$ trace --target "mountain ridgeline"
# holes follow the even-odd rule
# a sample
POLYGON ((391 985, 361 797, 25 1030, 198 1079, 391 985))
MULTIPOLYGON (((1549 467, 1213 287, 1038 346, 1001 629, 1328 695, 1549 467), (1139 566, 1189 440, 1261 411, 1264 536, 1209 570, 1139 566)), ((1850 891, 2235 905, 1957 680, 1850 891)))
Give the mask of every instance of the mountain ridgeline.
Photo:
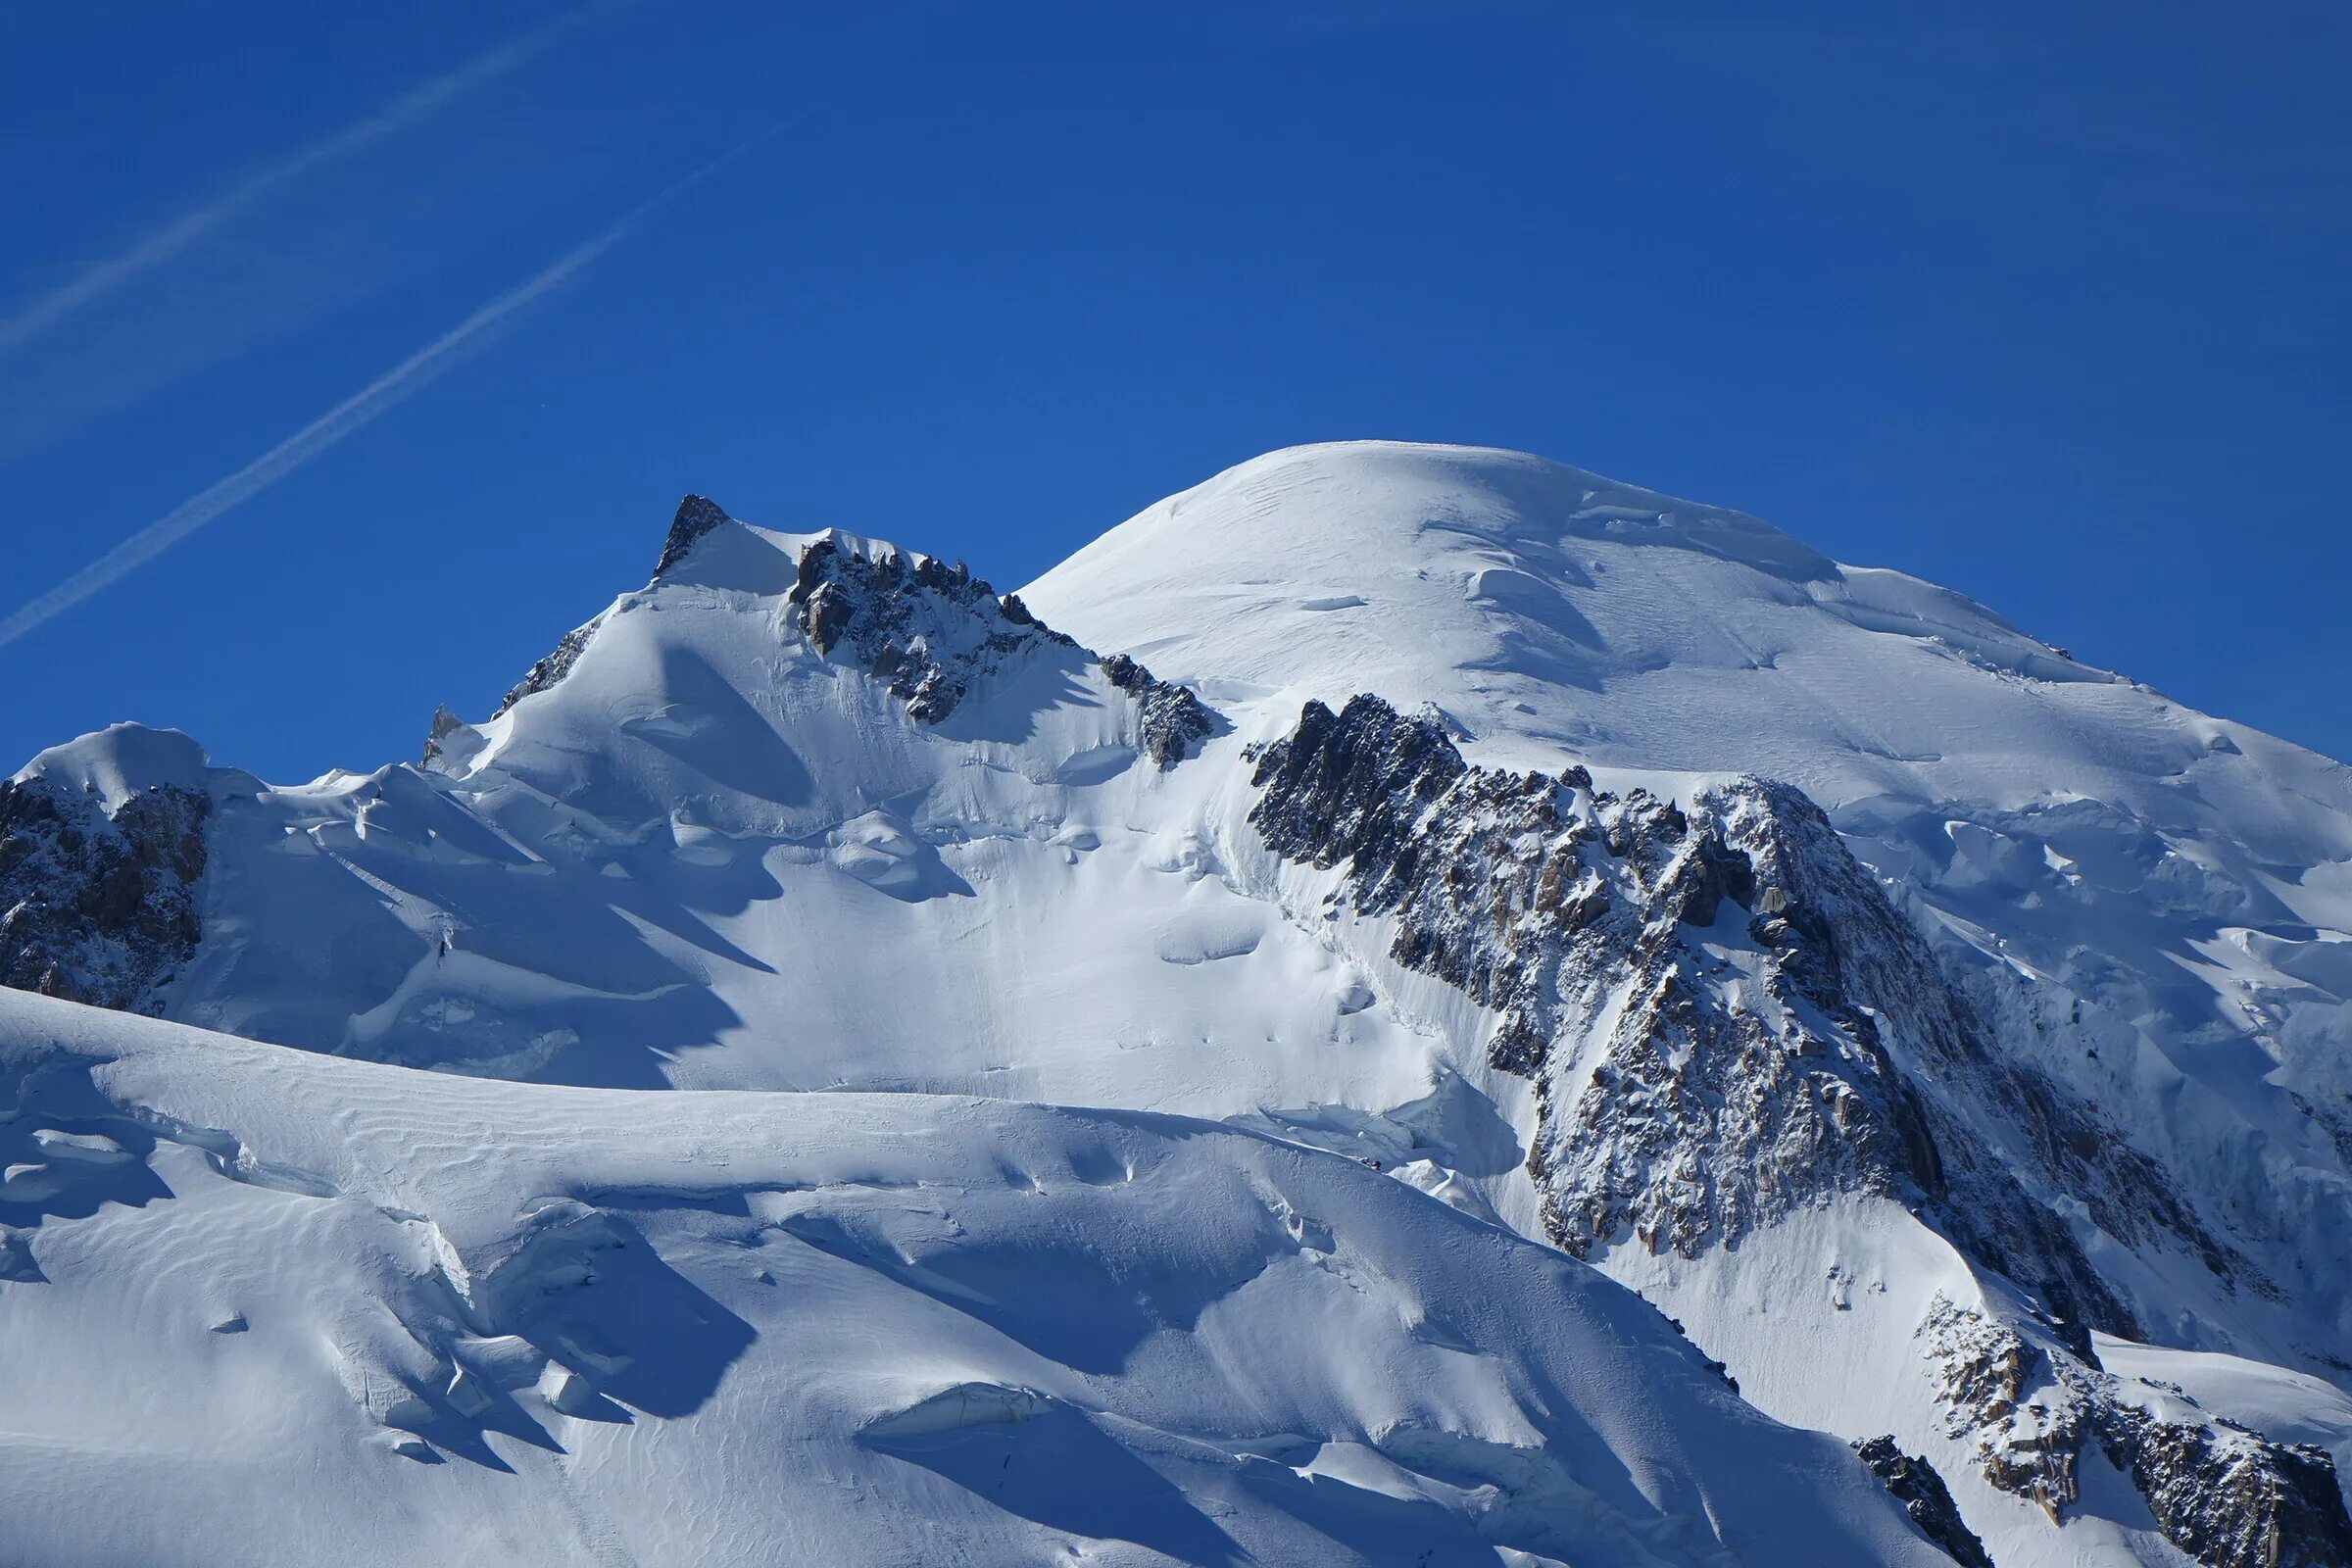
MULTIPOLYGON (((384 1302, 402 1348, 346 1348, 343 1385, 394 1456, 509 1465, 519 1522, 608 1449, 600 1411, 713 1443, 811 1385, 760 1356, 808 1307, 713 1275, 774 1241, 867 1285, 1023 1348, 934 1389, 835 1390, 842 1470, 884 1500, 870 1525, 813 1504, 837 1542, 954 1517, 1005 1552, 1067 1541, 1185 1561, 1396 1561, 1380 1531, 1424 1532, 1432 1561, 1915 1561, 2351 1566, 2352 1367, 2336 1238, 2352 1230, 2352 783, 2344 769, 2090 667, 1932 584, 1831 562, 1761 523, 1513 454, 1363 442, 1272 454, 1150 510, 1014 594, 956 564, 842 531, 775 533, 688 496, 647 583, 563 637, 483 720, 437 715, 420 761, 278 787, 210 764, 185 738, 122 725, 44 754, 0 789, 0 981, 65 1003, 195 1026, 171 1039, 94 1032, 81 1068, 19 1043, 17 1125, 50 1127, 0 1189, 0 1313, 137 1240, 93 1230, 195 1147, 237 1182, 413 1216, 416 1259, 391 1297, 374 1239, 318 1292, 384 1302), (586 1177, 330 1174, 332 1137, 172 1074, 174 1050, 238 1082, 274 1047, 314 1097, 509 1124, 558 1128, 566 1095, 617 1143, 586 1177), (823 1171, 715 1197, 725 1166, 620 1130, 675 1095, 789 1120, 858 1102, 823 1171), (1096 1318, 1082 1335, 1016 1266, 1017 1195, 1075 1185, 1066 1222, 1122 1226, 1140 1298, 1070 1276, 1096 1318), (1278 1424, 1224 1379, 1290 1333, 1262 1307, 1293 1274, 1396 1301, 1377 1323, 1342 1312, 1278 1424), (1004 1124, 1035 1154, 901 1179, 887 1125, 958 1125, 1005 1102, 1136 1118, 1115 1135, 1004 1124), (1751 1512, 1713 1464, 1728 1421, 1822 1441, 1787 1462, 1817 1478, 1751 1512), (1187 1523, 1149 1525, 1084 1500, 1130 1465, 1159 1475, 1187 1523), (1606 1319, 1629 1372, 1566 1386, 1549 1336, 1606 1319), (1488 1235, 1513 1315, 1462 1317, 1460 1248, 1488 1235), (1143 1191, 1179 1167, 1224 1242, 1143 1191), (627 1325, 653 1301, 687 1348, 655 1354, 627 1325), (1348 1384, 1348 1333, 1386 1378, 1348 1384)), ((660 1551, 659 1514, 615 1504, 609 1538, 660 1551)), ((248 1269, 277 1244, 266 1225, 207 1253, 248 1269)), ((443 1486, 411 1464, 386 1497, 443 1486)))

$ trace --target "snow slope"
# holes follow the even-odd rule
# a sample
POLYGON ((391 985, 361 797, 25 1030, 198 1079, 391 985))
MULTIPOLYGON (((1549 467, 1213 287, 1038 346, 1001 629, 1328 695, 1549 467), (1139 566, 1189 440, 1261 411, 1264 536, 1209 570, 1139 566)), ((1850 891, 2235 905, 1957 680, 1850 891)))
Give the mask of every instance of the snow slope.
POLYGON ((0 1554, 13 1564, 619 1563, 1921 1563, 1941 1560, 1839 1443, 1773 1424, 1737 1399, 1651 1309, 1586 1268, 1338 1157, 1196 1120, 932 1096, 598 1091, 484 1081, 307 1054, 0 991, 6 1259, 0 1266, 0 1554))
MULTIPOLYGON (((2331 1240, 2351 1233, 2352 769, 2245 727, 2204 716, 2027 636, 1963 597, 1888 570, 1840 566, 1753 517, 1671 499, 1529 456, 1478 449, 1357 443, 1275 452, 1145 511, 1022 591, 1027 603, 1092 646, 1131 653, 1172 678, 1196 681, 1243 723, 1287 728, 1302 701, 1375 693, 1401 707, 1433 702, 1460 726, 1472 760, 1554 769, 1574 761, 1687 797, 1708 775, 1749 773, 1796 785, 1825 808, 1855 855, 1886 880, 2009 1049, 2108 1112, 2283 1294, 2326 1314, 2307 1336, 2250 1313, 2231 1328, 2265 1353, 2343 1364, 2352 1312, 2352 1256, 2331 1240)), ((2209 1312, 2162 1314, 2165 1332, 2196 1345, 2209 1312)))
MULTIPOLYGON (((0 1222, 41 1282, 0 1283, 0 1314, 28 1313, 0 1394, 64 1468, 176 1431, 140 1484, 210 1519, 210 1413, 176 1427, 146 1387, 247 1402, 252 1446, 339 1456, 282 1501, 295 1540, 364 1493, 393 1530, 455 1551, 469 1530, 555 1560, 750 1560, 763 1531, 805 1529, 808 1560, 901 1560, 936 1528, 977 1562, 1149 1548, 1182 1561, 1491 1560, 1497 1547, 1583 1562, 1702 1559, 1716 1531, 1747 1561, 1900 1561, 1843 1458, 1809 1438, 1757 1474, 1809 1473, 1780 1527, 1832 1534, 1766 1547, 1703 1444, 1666 1491, 1622 1433, 1685 1424, 1687 1349, 1552 1241, 1653 1298, 1769 1416, 1927 1456, 2002 1565, 2352 1562, 2334 1477, 2284 1445, 2341 1446, 2352 1186, 2344 1040, 2352 785, 2337 765, 2077 663, 1942 589, 1828 561, 1763 524, 1509 453, 1367 443, 1272 454, 1143 514, 1016 596, 879 540, 762 530, 690 497, 648 582, 564 638, 486 719, 436 718, 423 761, 278 787, 210 763, 187 738, 124 725, 45 753, 0 790, 0 947, 11 983, 197 1025, 196 1033, 0 996, 24 1060, 104 1057, 82 1099, 27 1101, 0 1135, 40 1140, 25 1192, 47 1193, 74 1135, 131 1185, 0 1222), (242 1305, 248 1335, 166 1334, 146 1287, 189 1254, 189 1300, 281 1276, 301 1298, 263 1303, 318 1354, 223 1374, 224 1347, 273 1344, 242 1305), (654 1253, 569 1352, 486 1278, 544 1284, 615 1236, 654 1253), (1099 1500, 1137 1464, 1173 1486, 1164 1535, 1099 1500), (176 1214, 129 1165, 225 1216, 198 1249, 145 1226, 176 1214), (421 1390, 424 1459, 382 1465, 383 1414, 421 1390), (472 1355, 501 1439, 436 1388, 472 1355), (1027 1452, 1070 1480, 974 1502, 1027 1452), (71 1245, 91 1294, 57 1290, 71 1245)), ((0 1495, 69 1560, 93 1528, 34 1488, 0 1495)))
MULTIPOLYGON (((1589 770, 1595 788, 1696 804, 1742 773, 1793 782, 1811 796, 1934 949, 1978 1059, 1961 1078, 1923 1060, 1921 1026, 1865 1004, 1915 1090, 1936 1094, 2069 1224, 2136 1336, 2249 1358, 2268 1393, 2263 1429, 2289 1443, 2335 1431, 2334 1387, 2263 1362, 2342 1379, 2346 1365, 2352 1081, 2346 1055, 2352 776, 2339 764, 2179 706, 2027 637, 1966 599, 1892 572, 1840 566, 1755 519, 1656 495, 1516 453, 1362 443, 1273 453, 1149 510, 1022 591, 1054 622, 1201 687, 1246 736, 1288 735, 1303 703, 1372 695, 1433 711, 1471 761, 1501 769, 1589 770), (2002 1080, 2020 1083, 2031 1119, 1973 1111, 2002 1080), (2056 1178, 2085 1154, 2110 1168, 2070 1189, 2056 1178), (2171 1243, 2140 1223, 2170 1211, 2171 1243)), ((2034 1350, 2035 1322, 2082 1333, 1952 1250, 1955 1217, 1849 1200, 1693 1247, 1604 1239, 1588 1255, 1665 1304, 1775 1414, 1860 1437, 1884 1429, 1936 1462, 2000 1562, 2172 1561, 2181 1550, 2086 1431, 2131 1405, 2132 1391, 2060 1346, 2034 1350), (2050 1378, 2038 1427, 2001 1399, 1965 1398, 2013 1343, 2050 1378), (2052 1474, 2041 1456, 2052 1442, 2081 1459, 2052 1474), (1935 1328, 1956 1310, 1978 1324, 1955 1338, 1935 1328)), ((1614 1092, 1588 1092, 1632 999, 1620 991, 1551 1053, 1568 1060, 1540 1086, 1561 1106, 1528 1130, 1668 1192, 1690 1184, 1707 1152, 1602 1130, 1635 1082, 1612 1064, 1614 1092)), ((1759 943, 1737 928, 1693 935, 1673 983, 1722 989, 1731 1019, 1753 1006, 1759 943)), ((1373 922, 1356 951, 1405 950, 1391 925, 1373 922)), ((1840 921, 1846 962, 1881 946, 1840 921)), ((1711 1090, 1771 1101, 1752 1072, 1711 1090)), ((2331 1562, 2345 1549, 2308 1535, 2298 1546, 2331 1562)), ((2169 1533, 2190 1544, 2201 1528, 2176 1511, 2169 1533)), ((2241 1560, 2208 1538, 2203 1560, 2241 1560)))

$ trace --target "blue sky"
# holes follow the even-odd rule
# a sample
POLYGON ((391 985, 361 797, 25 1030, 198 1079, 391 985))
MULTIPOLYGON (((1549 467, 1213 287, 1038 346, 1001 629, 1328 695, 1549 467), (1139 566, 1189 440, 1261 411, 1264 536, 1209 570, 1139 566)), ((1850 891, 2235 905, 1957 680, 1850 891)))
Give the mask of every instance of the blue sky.
POLYGON ((200 523, 157 557, 0 646, 0 759, 124 716, 188 729, 224 761, 281 779, 413 757, 436 701, 475 717, 561 633, 647 575, 675 498, 691 488, 771 526, 847 525, 955 557, 1012 586, 1151 501, 1266 448, 1372 435, 1515 446, 1766 517, 1844 561, 1900 567, 1964 590, 2080 656, 2341 757, 2352 756, 2351 541, 2341 466, 2352 362, 2350 13, 2338 5, 1618 6, 1516 3, 808 7, 756 4, 31 3, 0 20, 0 205, 15 218, 0 257, 0 617, 22 609, 161 518, 200 523), (302 431, 432 344, 438 348, 318 442, 302 431), (249 479, 215 488, 292 437, 298 445, 249 479))

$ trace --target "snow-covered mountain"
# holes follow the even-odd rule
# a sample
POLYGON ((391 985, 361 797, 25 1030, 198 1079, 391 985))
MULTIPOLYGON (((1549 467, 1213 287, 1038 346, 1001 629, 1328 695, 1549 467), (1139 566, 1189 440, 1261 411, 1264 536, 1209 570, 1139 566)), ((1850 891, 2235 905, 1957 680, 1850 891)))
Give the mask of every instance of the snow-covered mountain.
POLYGON ((437 717, 420 761, 281 788, 210 763, 187 738, 123 725, 47 752, 0 790, 0 981, 60 1000, 1 1000, 0 1521, 37 1562, 310 1559, 362 1509, 373 1560, 714 1561, 1661 1562, 2352 1563, 2336 1461, 2352 1462, 2352 773, 2075 661, 1940 588, 1829 561, 1762 523, 1511 453, 1363 443, 1275 453, 1149 510, 1018 593, 856 534, 777 534, 690 497, 648 583, 564 639, 487 718, 437 717), (63 1477, 164 1501, 93 1520, 63 1477))

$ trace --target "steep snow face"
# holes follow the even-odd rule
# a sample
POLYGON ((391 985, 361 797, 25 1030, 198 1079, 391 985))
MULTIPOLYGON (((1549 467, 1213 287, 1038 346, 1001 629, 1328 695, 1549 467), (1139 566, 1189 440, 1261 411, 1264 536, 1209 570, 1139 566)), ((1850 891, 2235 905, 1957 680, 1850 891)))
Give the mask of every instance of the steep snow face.
POLYGON ((0 1517, 15 1563, 923 1563, 1735 1564, 1946 1562, 1841 1443, 1759 1417, 1640 1300, 1588 1269, 1336 1155, 1184 1118, 920 1096, 597 1091, 489 1082, 300 1053, 0 991, 6 1185, 0 1188, 0 1517))
MULTIPOLYGON (((1043 615, 1097 648, 1129 652, 1203 693, 1260 738, 1286 732, 1308 697, 1338 705, 1360 692, 1442 710, 1472 760, 1510 766, 1632 770, 1663 796, 1689 796, 1700 781, 1675 774, 1751 773, 1796 785, 1826 808, 1854 854, 1886 881, 2003 1046, 2102 1109, 2284 1294, 2328 1313, 2319 1341, 2266 1351, 2322 1357, 2352 1333, 2352 1260, 2318 1240, 2352 1229, 2352 1055, 2344 1050, 2352 985, 2352 775, 2340 764, 2180 706, 2029 637, 1965 598, 1890 571, 1841 566, 1751 517, 1658 496, 1533 457, 1483 450, 1364 443, 1281 451, 1147 510, 1022 591, 1043 615)), ((2162 1323, 2185 1344, 2206 1331, 2191 1313, 2162 1323)))

